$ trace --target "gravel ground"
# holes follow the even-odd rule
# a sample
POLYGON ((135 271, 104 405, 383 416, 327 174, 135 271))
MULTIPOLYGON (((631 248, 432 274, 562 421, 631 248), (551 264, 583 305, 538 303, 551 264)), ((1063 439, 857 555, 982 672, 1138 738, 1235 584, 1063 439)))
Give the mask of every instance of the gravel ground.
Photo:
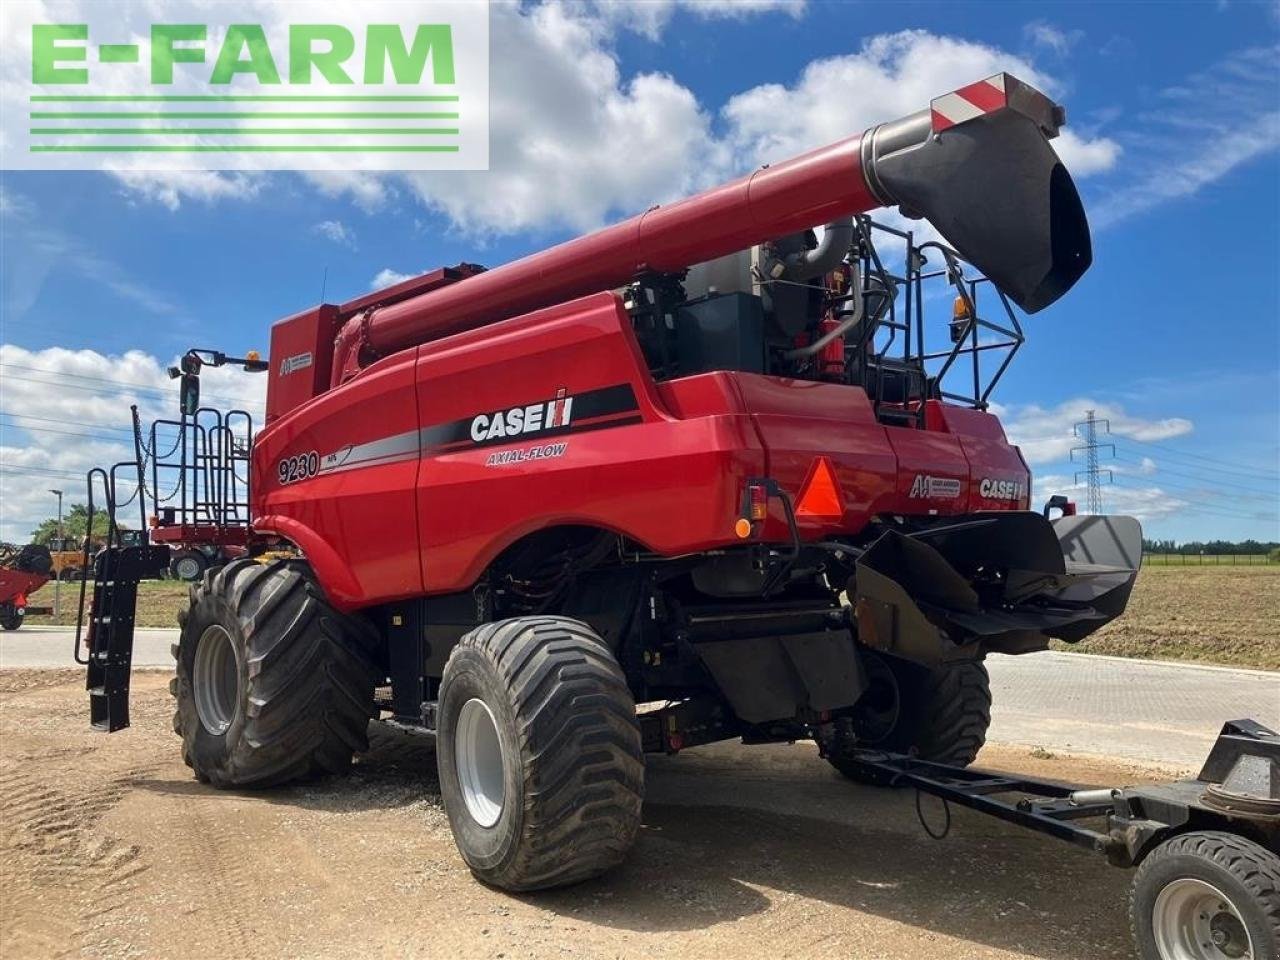
MULTIPOLYGON (((650 760, 643 832, 630 860, 611 876, 567 890, 514 897, 475 882, 456 855, 441 807, 432 752, 423 740, 374 728, 373 749, 344 777, 258 793, 220 792, 197 783, 178 757, 165 672, 136 674, 132 729, 108 737, 89 731, 82 676, 74 671, 7 669, 0 672, 0 947, 5 957, 366 958, 377 956, 471 958, 565 957, 672 958, 802 957, 1073 960, 1130 957, 1124 910, 1128 875, 1077 849, 958 810, 950 837, 939 844, 922 835, 909 794, 858 787, 840 779, 808 745, 753 747, 728 744, 650 760)), ((1096 784, 1158 779, 1177 772, 1100 759, 1034 756, 1026 747, 996 746, 983 753, 983 765, 1096 784)))

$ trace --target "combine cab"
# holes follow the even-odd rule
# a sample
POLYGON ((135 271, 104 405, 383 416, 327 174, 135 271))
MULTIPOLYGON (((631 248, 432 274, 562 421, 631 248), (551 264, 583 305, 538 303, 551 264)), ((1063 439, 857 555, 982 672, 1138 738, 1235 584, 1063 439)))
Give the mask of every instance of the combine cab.
MULTIPOLYGON (((493 270, 460 263, 341 304, 320 304, 273 327, 265 425, 255 436, 198 405, 201 363, 242 361, 199 350, 184 360, 179 487, 196 494, 152 533, 161 547, 110 549, 96 571, 90 662, 96 721, 109 730, 126 724, 131 585, 143 560, 168 562, 164 542, 187 543, 202 529, 242 529, 247 553, 196 584, 176 651, 176 728, 196 777, 219 788, 262 787, 347 768, 374 717, 435 739, 443 799, 461 856, 484 881, 513 891, 558 886, 596 875, 623 859, 639 829, 645 752, 672 752, 729 737, 759 743, 813 739, 834 768, 857 780, 894 779, 893 757, 960 778, 955 796, 1009 789, 1011 780, 967 775, 989 724, 990 692, 983 657, 1078 641, 1123 612, 1140 562, 1141 529, 1133 518, 1065 516, 1053 522, 1033 510, 1030 471, 988 406, 993 389, 1024 340, 1015 308, 1038 312, 1066 293, 1091 263, 1089 231, 1076 188, 1049 143, 1065 120, 1061 107, 1004 73, 939 98, 921 112, 493 270), (885 205, 930 221, 941 237, 879 226, 866 214, 885 205)), ((1162 806, 1137 796, 1088 842, 1132 864, 1188 825, 1224 825, 1249 837, 1248 860, 1275 872, 1275 796, 1256 798, 1258 814, 1211 814, 1188 786, 1162 806)), ((1252 728, 1231 744, 1242 758, 1269 757, 1274 792, 1276 738, 1252 728)), ((1051 804, 1018 821, 1054 832, 1073 812, 1051 804)), ((164 445, 154 430, 133 465, 139 481, 164 445)), ((1250 923, 1263 908, 1244 897, 1236 913, 1250 923)))

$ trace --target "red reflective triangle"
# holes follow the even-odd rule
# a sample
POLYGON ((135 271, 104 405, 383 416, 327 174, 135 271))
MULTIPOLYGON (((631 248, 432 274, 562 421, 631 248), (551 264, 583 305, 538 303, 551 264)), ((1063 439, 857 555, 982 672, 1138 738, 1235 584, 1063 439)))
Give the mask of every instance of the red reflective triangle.
POLYGON ((796 513, 798 517, 807 517, 829 519, 839 519, 843 517, 844 512, 834 471, 828 458, 824 456, 816 459, 804 484, 797 503, 796 513))

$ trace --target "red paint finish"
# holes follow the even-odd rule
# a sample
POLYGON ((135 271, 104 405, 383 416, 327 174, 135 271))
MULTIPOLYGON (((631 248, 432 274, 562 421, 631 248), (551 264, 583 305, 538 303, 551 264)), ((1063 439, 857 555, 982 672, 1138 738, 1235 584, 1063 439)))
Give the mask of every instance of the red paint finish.
MULTIPOLYGON (((616 531, 661 554, 674 555, 736 545, 743 492, 751 478, 771 477, 795 500, 821 458, 830 466, 843 514, 798 517, 804 540, 859 533, 876 515, 951 513, 1017 506, 1006 500, 978 498, 974 492, 983 477, 1027 482, 1026 468, 992 416, 935 403, 927 410, 925 431, 879 424, 864 391, 857 387, 730 372, 708 373, 655 385, 644 364, 627 315, 614 294, 602 293, 481 329, 461 333, 376 362, 357 378, 316 398, 259 434, 254 456, 256 530, 290 539, 305 551, 328 595, 343 609, 469 587, 506 547, 533 531, 563 524, 585 524, 616 531), (956 497, 911 497, 915 475, 923 472, 960 483, 956 497), (519 408, 523 419, 533 409, 538 431, 489 438, 492 422, 519 408), (281 483, 291 459, 305 462, 298 479, 281 483), (316 470, 304 467, 314 451, 316 470)), ((784 512, 775 497, 754 539, 782 543, 789 539, 784 512)))
POLYGON ((255 531, 280 535, 301 547, 332 600, 348 608, 395 597, 421 594, 422 588, 415 520, 418 455, 393 462, 373 462, 361 467, 320 474, 289 483, 280 483, 280 461, 313 453, 320 462, 331 455, 340 458, 347 449, 410 433, 415 438, 418 429, 414 353, 410 352, 379 362, 343 388, 325 393, 259 433, 253 450, 253 514, 255 531))
POLYGON ((867 186, 861 165, 861 135, 759 170, 740 179, 668 205, 658 206, 636 217, 465 280, 347 320, 335 366, 335 385, 350 367, 342 352, 361 349, 361 343, 377 353, 385 354, 626 283, 643 271, 673 271, 775 238, 881 205, 867 186))
POLYGON ((335 336, 341 320, 337 307, 325 304, 275 323, 271 331, 267 393, 266 420, 269 424, 328 388, 335 336))

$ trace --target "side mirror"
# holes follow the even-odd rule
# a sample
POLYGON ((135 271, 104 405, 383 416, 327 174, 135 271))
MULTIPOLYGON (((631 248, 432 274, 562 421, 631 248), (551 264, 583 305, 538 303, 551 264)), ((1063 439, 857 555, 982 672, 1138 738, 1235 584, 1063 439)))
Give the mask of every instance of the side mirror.
POLYGON ((180 387, 180 403, 181 413, 185 416, 194 416, 200 405, 200 381, 197 375, 188 373, 182 375, 180 387))

